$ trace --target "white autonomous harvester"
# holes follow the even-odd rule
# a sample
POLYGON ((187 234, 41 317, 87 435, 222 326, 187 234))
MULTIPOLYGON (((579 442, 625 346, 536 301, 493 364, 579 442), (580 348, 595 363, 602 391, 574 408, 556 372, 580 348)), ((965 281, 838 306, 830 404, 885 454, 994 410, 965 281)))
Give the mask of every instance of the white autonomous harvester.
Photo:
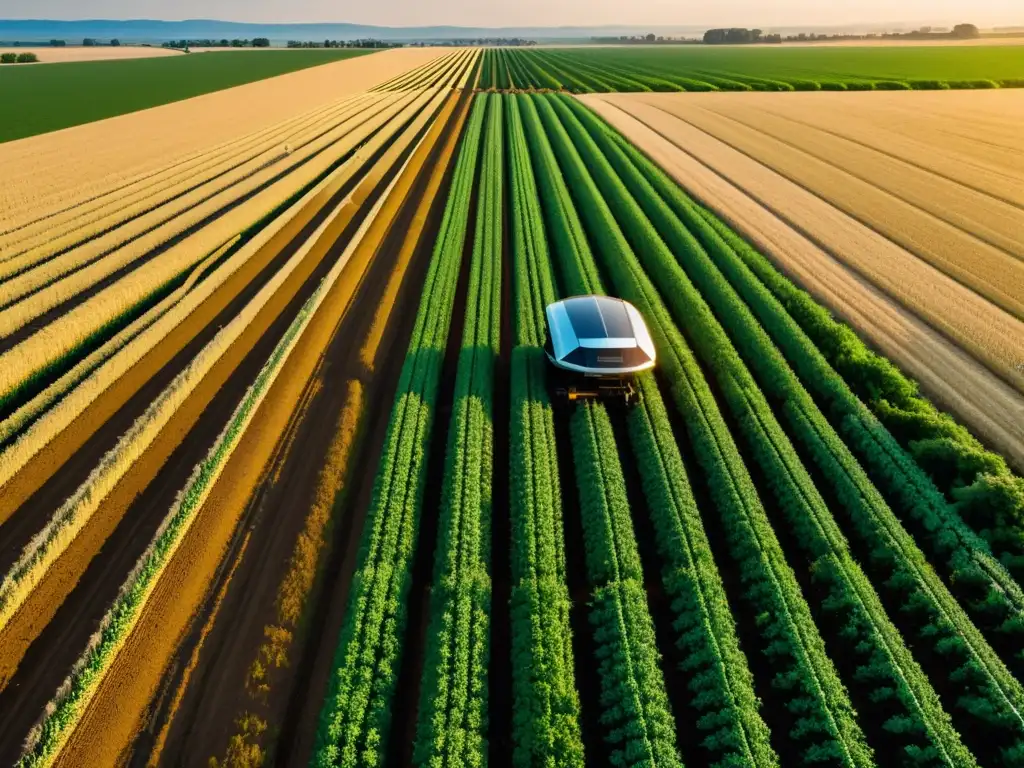
POLYGON ((547 330, 545 345, 546 355, 555 369, 554 393, 557 400, 599 399, 631 403, 637 398, 633 381, 635 374, 654 368, 656 355, 651 337, 641 315, 631 304, 616 298, 592 295, 572 297, 549 305, 546 309, 547 330))

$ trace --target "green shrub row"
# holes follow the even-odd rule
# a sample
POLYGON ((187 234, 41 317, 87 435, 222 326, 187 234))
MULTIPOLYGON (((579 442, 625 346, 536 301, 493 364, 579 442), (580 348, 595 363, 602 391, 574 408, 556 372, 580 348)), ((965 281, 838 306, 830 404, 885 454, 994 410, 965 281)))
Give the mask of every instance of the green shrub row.
POLYGON ((618 295, 634 304, 645 317, 659 352, 659 361, 687 427, 700 467, 708 476, 711 490, 739 572, 748 609, 757 617, 762 645, 755 650, 765 654, 776 671, 772 686, 795 720, 788 738, 808 766, 824 760, 839 765, 872 765, 871 752, 865 743, 846 692, 816 630, 810 611, 771 527, 750 478, 700 369, 642 268, 555 111, 556 99, 539 97, 534 100, 596 252, 618 295))
POLYGON ((400 663, 410 581, 424 488, 429 446, 437 394, 467 230, 484 114, 484 101, 474 103, 463 139, 447 204, 424 285, 416 321, 399 381, 391 418, 368 512, 328 691, 320 716, 313 763, 320 767, 380 764, 389 746, 391 712, 400 663))
POLYGON ((487 707, 491 598, 490 551, 494 442, 494 366, 500 350, 503 193, 503 119, 500 95, 478 96, 476 100, 487 104, 477 202, 476 230, 470 266, 463 333, 456 377, 443 482, 428 631, 414 758, 415 765, 483 765, 487 758, 487 707))
MULTIPOLYGON (((675 724, 671 714, 654 634, 653 622, 643 587, 643 574, 615 438, 607 412, 601 403, 578 405, 570 418, 570 433, 584 535, 587 574, 592 591, 590 619, 597 648, 602 695, 602 731, 615 765, 682 765, 676 750, 675 724)), ((524 96, 517 100, 541 194, 544 215, 554 239, 553 249, 570 292, 588 279, 580 277, 589 267, 578 257, 587 242, 578 221, 564 204, 571 202, 545 138, 532 101, 524 96)), ((538 260, 538 269, 550 272, 544 281, 554 284, 550 259, 538 260)), ((546 241, 538 239, 537 245, 547 255, 546 241)), ((543 314, 534 320, 543 323, 543 314)))
MULTIPOLYGON (((831 596, 845 611, 859 610, 860 635, 844 634, 851 653, 861 652, 865 669, 873 669, 871 684, 901 691, 904 710, 893 712, 892 720, 918 719, 918 732, 900 731, 911 739, 910 748, 926 734, 936 756, 946 755, 945 764, 961 764, 970 757, 953 732, 935 694, 885 614, 878 596, 847 550, 843 535, 777 421, 760 385, 833 488, 872 552, 884 553, 887 566, 880 581, 917 620, 914 641, 942 651, 944 668, 932 671, 964 696, 958 702, 972 737, 987 745, 996 737, 1011 750, 1019 744, 1022 723, 1013 714, 1024 702, 1024 692, 995 656, 945 588, 926 565, 924 559, 847 448, 822 415, 756 319, 658 192, 671 194, 673 187, 662 175, 662 189, 655 189, 612 138, 612 131, 582 105, 571 101, 574 116, 586 124, 587 134, 577 121, 570 128, 611 201, 644 263, 709 368, 723 384, 724 395, 772 485, 781 507, 788 512, 795 537, 815 564, 815 578, 821 579, 820 559, 831 560, 831 596), (737 347, 758 378, 756 383, 737 352, 737 347)), ((647 173, 660 172, 651 164, 647 173)))
POLYGON ((546 383, 546 359, 542 349, 544 334, 544 309, 556 296, 548 256, 539 198, 516 98, 505 99, 509 176, 515 347, 511 359, 510 487, 512 596, 513 764, 519 768, 543 765, 552 768, 581 768, 585 764, 579 718, 580 706, 575 681, 560 488, 554 418, 546 383))
POLYGON ((670 65, 652 58, 641 64, 616 64, 613 59, 585 51, 550 51, 502 49, 508 61, 522 63, 526 77, 518 86, 541 87, 575 93, 611 92, 739 90, 772 91, 922 90, 981 89, 1024 87, 1024 80, 979 78, 958 80, 942 79, 875 80, 861 77, 827 77, 815 78, 783 77, 769 78, 724 71, 703 71, 686 68, 673 70, 670 65))
MULTIPOLYGON (((629 435, 657 536, 664 588, 671 599, 678 646, 683 652, 683 666, 691 676, 690 688, 696 709, 702 714, 697 726, 704 734, 703 743, 718 765, 776 766, 777 759, 769 743, 769 732, 761 717, 747 661, 739 647, 732 615, 661 396, 652 376, 641 378, 642 401, 628 415, 629 435)), ((555 233, 557 258, 568 293, 576 294, 604 294, 594 257, 587 244, 580 219, 569 203, 572 198, 560 175, 531 103, 526 106, 533 117, 535 151, 538 158, 546 158, 545 208, 550 214, 551 231, 555 233)))
POLYGON ((7 52, 7 53, 0 54, 0 64, 36 63, 39 61, 37 54, 28 52, 18 53, 7 52))
POLYGON ((1024 596, 1017 580, 1024 569, 1024 479, 1011 473, 1002 457, 984 449, 964 428, 917 395, 916 386, 887 361, 871 352, 848 327, 834 321, 809 295, 794 287, 763 257, 707 210, 692 206, 711 230, 694 223, 694 232, 702 239, 716 236, 746 268, 725 257, 719 262, 760 320, 874 482, 913 531, 918 545, 945 577, 947 583, 1015 675, 1024 675, 1024 596), (956 501, 950 505, 935 486, 943 487, 956 501), (743 278, 748 269, 758 280, 743 278), (990 552, 994 548, 1005 568, 990 552))

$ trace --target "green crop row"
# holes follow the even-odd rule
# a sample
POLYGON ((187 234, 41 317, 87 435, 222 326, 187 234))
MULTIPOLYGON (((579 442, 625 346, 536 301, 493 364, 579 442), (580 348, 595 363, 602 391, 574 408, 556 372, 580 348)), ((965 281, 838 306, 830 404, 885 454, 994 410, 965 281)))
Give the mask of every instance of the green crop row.
POLYGON ((494 440, 493 414, 494 366, 500 350, 503 176, 502 103, 499 95, 477 97, 478 103, 488 103, 483 142, 475 236, 470 268, 462 342, 459 356, 447 450, 430 607, 430 617, 414 757, 414 763, 421 766, 484 765, 487 755, 487 699, 491 593, 490 542, 494 440))
POLYGON ((545 379, 547 361, 542 350, 545 306, 555 300, 555 289, 548 258, 539 198, 519 111, 517 100, 505 99, 509 176, 515 347, 511 359, 510 483, 512 536, 511 547, 512 589, 511 593, 514 764, 519 768, 541 765, 553 768, 581 768, 585 764, 579 718, 580 704, 575 682, 560 488, 554 418, 545 379))
MULTIPOLYGON (((586 570, 592 590, 590 621, 593 627, 602 693, 604 739, 610 748, 614 765, 681 765, 676 747, 676 733, 661 669, 652 619, 643 586, 643 576, 622 469, 609 416, 603 404, 578 405, 570 419, 570 433, 584 535, 586 570)), ((577 248, 562 248, 565 234, 577 243, 586 243, 581 232, 570 224, 567 209, 552 203, 548 191, 559 182, 555 161, 544 141, 533 103, 524 96, 510 111, 517 134, 522 135, 523 126, 542 194, 544 213, 556 238, 555 251, 563 268, 586 269, 576 258, 577 248)), ((553 274, 542 225, 538 222, 534 247, 542 257, 536 260, 539 272, 548 271, 540 280, 554 286, 553 274)), ((532 322, 542 324, 544 314, 538 314, 532 322)))
POLYGON ((742 90, 771 91, 926 90, 1020 88, 1020 66, 998 52, 988 64, 975 53, 953 52, 954 58, 972 58, 962 66, 915 55, 923 61, 909 61, 886 66, 884 50, 873 57, 861 51, 843 57, 842 51, 778 52, 762 49, 727 55, 722 51, 694 45, 685 50, 618 51, 614 49, 558 50, 500 49, 509 66, 523 69, 528 78, 515 84, 520 88, 550 88, 578 93, 607 92, 742 90), (808 77, 807 71, 818 71, 822 74, 808 77), (794 56, 802 61, 789 62, 794 56))
POLYGON ((998 660, 942 584, 924 564, 924 559, 843 443, 834 432, 745 305, 736 296, 699 245, 613 139, 601 120, 576 102, 568 100, 566 121, 580 149, 590 158, 593 171, 646 268, 673 309, 674 315, 718 380, 734 416, 764 472, 809 559, 813 561, 817 581, 827 574, 833 610, 841 607, 851 651, 864 656, 861 670, 872 669, 871 684, 900 692, 903 709, 894 708, 890 722, 916 720, 916 727, 902 727, 912 749, 926 735, 938 764, 959 765, 972 760, 949 725, 934 692, 885 615, 881 602, 848 551, 840 530, 733 344, 738 346, 759 377, 762 386, 836 492, 873 551, 885 552, 889 568, 882 581, 897 573, 902 590, 889 589, 908 611, 912 608, 920 625, 915 640, 943 650, 943 668, 935 673, 941 678, 947 674, 964 696, 956 704, 963 709, 972 737, 987 745, 994 737, 1015 750, 1023 725, 1014 713, 1022 704, 1020 687, 998 660))
MULTIPOLYGON (((978 522, 997 545, 1002 545, 1003 560, 1012 568, 1019 565, 1024 509, 1024 480, 1011 474, 1002 458, 985 451, 967 432, 916 395, 913 385, 886 361, 870 352, 847 328, 836 323, 808 296, 797 290, 748 245, 717 220, 694 204, 650 162, 619 136, 613 140, 630 155, 708 252, 715 254, 716 263, 752 311, 860 461, 870 479, 912 527, 917 541, 1014 674, 1024 675, 1024 592, 990 552, 989 542, 967 527, 961 515, 978 522), (962 478, 951 490, 961 501, 949 504, 931 480, 950 484, 949 476, 962 478), (872 404, 873 414, 858 397, 860 393, 872 404), (891 433, 878 417, 891 423, 891 433), (773 286, 778 296, 765 287, 773 286)), ((876 538, 877 556, 885 569, 894 540, 888 535, 876 538)), ((756 356, 758 363, 774 369, 764 374, 769 381, 777 381, 778 358, 756 356)), ((917 549, 895 519, 884 524, 908 542, 897 549, 917 549)), ((877 505, 884 518, 892 517, 883 502, 877 505)), ((929 569, 918 568, 926 579, 936 581, 929 569)), ((719 315, 737 321, 730 312, 719 315)), ((918 552, 911 558, 924 560, 918 552)))
MULTIPOLYGON (((705 221, 686 222, 705 246, 715 237, 726 246, 731 257, 719 264, 842 434, 862 434, 881 445, 872 455, 884 460, 887 455, 901 458, 897 467, 880 473, 880 485, 887 476, 895 494, 906 488, 906 503, 942 504, 935 497, 935 487, 952 501, 958 516, 985 540, 1019 582, 1024 576, 1024 479, 1013 474, 1002 457, 986 449, 963 427, 918 394, 917 386, 888 361, 871 351, 849 327, 837 321, 808 294, 794 285, 765 258, 709 212, 684 196, 685 207, 673 206, 681 216, 694 211, 705 221), (895 443, 907 451, 916 467, 901 457, 895 443), (837 385, 836 373, 844 384, 837 385)), ((871 472, 872 462, 861 456, 871 472)))
POLYGON ((633 303, 644 314, 659 352, 659 360, 688 429, 700 466, 707 474, 734 560, 740 571, 745 596, 758 619, 761 647, 776 671, 772 684, 794 719, 788 736, 807 764, 824 761, 842 765, 872 765, 872 759, 847 694, 825 649, 793 572, 789 567, 751 480, 700 369, 645 272, 555 110, 555 99, 539 98, 535 101, 545 128, 603 266, 618 294, 633 303))
MULTIPOLYGON (((655 165, 615 133, 599 131, 595 134, 610 157, 617 158, 616 169, 658 224, 658 228, 753 367, 767 393, 778 400, 793 429, 813 452, 815 446, 831 446, 818 462, 837 488, 845 488, 845 505, 886 577, 899 572, 904 585, 900 600, 917 603, 923 599, 905 585, 916 584, 933 606, 933 619, 943 616, 966 629, 969 644, 990 651, 932 569, 924 564, 923 554, 871 484, 872 480, 892 497, 898 509, 920 525, 923 539, 940 565, 946 566, 953 589, 1003 653, 1006 663, 1019 673, 1022 633, 1019 588, 987 552, 984 543, 965 529, 955 513, 884 428, 866 408, 779 303, 686 196, 655 165), (811 388, 832 415, 837 427, 864 462, 865 472, 817 408, 802 383, 811 388)), ((1009 678, 998 661, 992 667, 996 678, 1009 678)), ((927 620, 929 635, 935 629, 927 620)))
MULTIPOLYGON (((657 385, 649 375, 641 379, 642 401, 628 416, 630 439, 658 539, 664 587, 671 599, 678 645, 683 654, 682 665, 691 677, 690 687, 705 748, 714 756, 713 765, 775 766, 778 761, 769 743, 768 730, 758 712, 759 707, 747 662, 740 649, 728 603, 657 385)), ((524 100, 532 148, 543 181, 541 194, 555 243, 556 258, 568 293, 604 293, 600 277, 580 221, 532 102, 524 100)))
POLYGON ((387 749, 391 710, 400 662, 413 558, 416 546, 430 440, 440 376, 467 231, 484 114, 484 102, 474 104, 463 139, 449 197, 429 267, 412 336, 401 374, 365 527, 326 700, 321 711, 313 763, 323 767, 380 764, 387 749))

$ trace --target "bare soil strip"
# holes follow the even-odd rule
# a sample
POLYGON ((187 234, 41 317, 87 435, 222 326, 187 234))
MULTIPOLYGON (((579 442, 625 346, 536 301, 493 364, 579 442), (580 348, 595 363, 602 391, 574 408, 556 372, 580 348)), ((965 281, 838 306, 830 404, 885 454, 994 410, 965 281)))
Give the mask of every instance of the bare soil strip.
MULTIPOLYGON (((585 101, 673 176, 691 195, 712 209, 771 259, 784 272, 859 332, 866 340, 920 382, 924 391, 940 405, 970 425, 979 437, 1012 460, 1019 467, 1024 467, 1024 397, 961 349, 856 272, 846 261, 865 235, 856 224, 836 211, 827 216, 829 206, 777 177, 767 188, 755 183, 759 168, 769 180, 774 175, 719 143, 712 158, 704 150, 705 137, 669 115, 649 107, 642 110, 628 100, 583 97, 585 101), (834 227, 836 244, 848 252, 841 258, 820 246, 834 227), (793 227, 814 234, 814 241, 793 227)), ((932 301, 932 312, 954 315, 956 305, 932 301)), ((892 279, 900 279, 894 264, 880 261, 878 267, 892 279)))
MULTIPOLYGON (((402 357, 389 343, 383 348, 378 328, 394 328, 397 307, 389 289, 405 275, 410 260, 377 248, 389 239, 416 245, 421 228, 407 215, 399 219, 397 205, 383 209, 349 268, 358 273, 358 260, 372 258, 366 275, 333 336, 323 342, 326 352, 309 379, 321 390, 289 431, 299 449, 278 457, 274 473, 256 490, 261 516, 268 518, 257 530, 250 561, 243 565, 224 613, 228 617, 212 633, 195 680, 177 711, 156 714, 170 719, 169 738, 163 761, 170 764, 205 763, 208 758, 237 755, 242 745, 259 745, 262 751, 273 749, 273 736, 286 714, 296 665, 304 643, 304 627, 298 625, 299 615, 310 608, 312 584, 285 600, 279 590, 299 552, 293 549, 301 528, 307 531, 310 520, 342 526, 341 514, 351 519, 353 511, 347 500, 334 507, 339 491, 351 498, 350 483, 359 488, 366 478, 349 474, 357 452, 365 451, 366 429, 355 435, 356 426, 378 389, 392 387, 372 365, 378 353, 402 357), (271 728, 263 739, 235 724, 257 718, 271 728), (272 631, 289 635, 274 644, 274 659, 263 652, 272 631), (257 681, 250 674, 259 660, 264 675, 257 681), (353 385, 363 395, 351 396, 353 385), (404 232, 387 232, 400 225, 404 232)), ((424 174, 443 177, 447 166, 446 154, 439 154, 424 174)), ((418 182, 408 205, 429 207, 433 194, 415 200, 428 186, 418 182)), ((432 132, 418 151, 421 169, 441 131, 432 132)), ((304 574, 324 553, 303 550, 304 574)), ((452 97, 434 128, 443 129, 456 99, 452 97)), ((136 744, 136 754, 144 754, 145 744, 136 744)), ((397 204, 402 190, 397 187, 393 195, 397 204)))

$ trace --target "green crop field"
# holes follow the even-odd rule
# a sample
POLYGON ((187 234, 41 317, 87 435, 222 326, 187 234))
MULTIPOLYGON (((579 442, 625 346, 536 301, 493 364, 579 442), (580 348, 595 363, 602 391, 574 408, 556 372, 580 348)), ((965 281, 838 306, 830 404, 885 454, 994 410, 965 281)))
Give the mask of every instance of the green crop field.
MULTIPOLYGON (((474 100, 390 421, 319 732, 315 766, 385 765, 411 724, 403 699, 418 696, 414 765, 485 765, 496 744, 512 746, 512 765, 580 767, 604 755, 612 765, 815 766, 1024 766, 1022 593, 1014 577, 948 496, 949 474, 915 458, 919 440, 942 421, 897 370, 872 354, 637 149, 577 101, 563 94, 484 94, 474 100), (631 301, 644 316, 658 350, 658 373, 639 376, 640 403, 627 409, 590 401, 554 408, 544 381, 544 306, 562 296, 607 293, 631 301), (409 626, 413 564, 421 547, 435 562, 425 636, 409 626), (427 465, 444 453, 441 500, 427 492, 427 465), (400 677, 408 654, 423 660, 422 681, 400 677), (508 572, 498 565, 491 546, 511 535, 508 572), (507 519, 498 482, 508 472, 507 519), (450 413, 438 406, 446 389, 454 393, 450 413), (502 310, 513 338, 498 338, 502 310), (465 323, 457 335, 450 332, 464 304, 465 323), (492 601, 492 580, 511 596, 492 601), (507 465, 500 429, 508 418, 507 465), (511 695, 515 717, 500 714, 511 695), (454 288, 469 273, 464 298, 454 288)), ((952 429, 947 447, 966 459, 971 439, 952 429)), ((1022 572, 1014 544, 999 553, 1017 576, 1022 572)))
POLYGON ((315 66, 366 54, 364 50, 335 49, 327 50, 216 52, 157 58, 64 63, 0 69, 0 103, 7 105, 0 126, 0 142, 10 141, 161 105, 315 66))
POLYGON ((847 90, 981 88, 1024 86, 1024 55, 1014 46, 948 47, 826 47, 806 48, 761 46, 743 47, 677 46, 664 48, 606 48, 533 50, 499 49, 488 51, 481 87, 500 89, 552 89, 576 92, 629 91, 754 90, 847 90))

